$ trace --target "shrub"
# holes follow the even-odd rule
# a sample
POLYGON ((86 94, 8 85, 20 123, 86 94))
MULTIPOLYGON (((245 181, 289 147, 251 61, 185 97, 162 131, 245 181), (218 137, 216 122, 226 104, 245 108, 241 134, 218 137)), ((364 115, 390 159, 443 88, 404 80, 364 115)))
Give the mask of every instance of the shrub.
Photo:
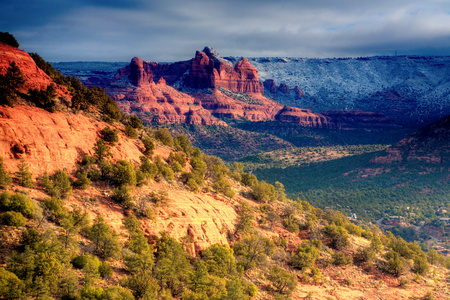
POLYGON ((28 91, 31 102, 33 102, 36 106, 44 109, 52 113, 56 111, 56 109, 57 103, 55 99, 57 95, 56 90, 54 84, 50 84, 52 85, 47 86, 46 90, 32 89, 28 91))
POLYGON ((21 226, 25 226, 27 222, 26 218, 19 212, 11 211, 7 211, 9 212, 5 212, 2 217, 3 219, 4 224, 8 225, 9 226, 13 226, 17 227, 21 226))
POLYGON ((238 209, 236 222, 235 229, 235 234, 243 234, 250 233, 253 229, 255 225, 254 221, 255 217, 253 213, 253 210, 249 203, 245 201, 242 201, 239 206, 238 209))
POLYGON ((125 185, 135 186, 137 182, 136 177, 136 173, 134 167, 131 163, 124 160, 119 160, 113 167, 112 181, 116 186, 120 186, 125 185))
POLYGON ((278 198, 277 197, 276 191, 274 186, 265 182, 266 181, 260 181, 262 182, 254 183, 252 186, 252 195, 253 197, 256 201, 265 203, 274 201, 278 198))
POLYGON ((201 252, 202 260, 206 263, 209 273, 216 276, 221 277, 232 275, 236 273, 236 263, 235 258, 233 254, 233 250, 229 247, 224 245, 218 244, 214 244, 201 252))
POLYGON ((155 146, 152 140, 148 137, 143 139, 142 140, 142 141, 144 145, 145 149, 144 151, 144 155, 149 156, 151 156, 152 155, 155 148, 155 146))
POLYGON ((62 170, 58 170, 52 175, 50 177, 45 173, 41 179, 41 181, 47 194, 53 197, 58 197, 63 199, 67 197, 71 194, 72 189, 71 184, 69 177, 66 172, 62 170))
POLYGON ((129 187, 123 185, 118 188, 115 188, 112 196, 111 197, 113 201, 122 205, 127 209, 131 209, 134 205, 132 196, 131 196, 129 187))
POLYGON ((1 267, 0 270, 0 298, 5 299, 25 299, 25 284, 13 273, 8 271, 1 267))
POLYGON ((103 298, 103 300, 133 300, 135 299, 132 293, 128 290, 120 286, 112 286, 114 287, 110 287, 104 291, 103 298))
POLYGON ((13 35, 8 32, 0 32, 0 42, 1 42, 16 48, 19 48, 19 44, 13 35))
POLYGON ((348 233, 346 229, 340 226, 334 225, 327 225, 324 230, 325 236, 329 238, 330 240, 330 247, 339 250, 346 248, 349 244, 348 235, 348 233))
POLYGON ((291 214, 289 217, 283 220, 283 226, 289 231, 297 234, 300 230, 300 225, 299 227, 300 221, 295 216, 291 214))
POLYGON ((29 171, 28 165, 26 164, 24 159, 21 159, 19 164, 18 166, 18 170, 15 174, 15 178, 19 185, 23 186, 24 187, 31 188, 34 186, 31 173, 29 171))
POLYGON ((78 269, 82 269, 92 261, 94 261, 94 262, 97 266, 97 268, 100 264, 99 260, 95 257, 89 254, 81 254, 72 259, 72 261, 71 262, 74 267, 78 269))
POLYGON ((375 258, 375 251, 370 247, 366 247, 368 248, 359 248, 357 251, 355 256, 356 260, 363 262, 370 262, 374 260, 375 258))
POLYGON ((138 137, 137 130, 130 125, 126 125, 125 129, 125 133, 129 138, 136 139, 138 137))
POLYGON ((173 138, 168 129, 166 128, 161 128, 155 132, 155 138, 161 142, 163 144, 167 146, 172 146, 173 144, 173 138))
POLYGON ((113 155, 112 154, 110 151, 109 147, 105 141, 106 140, 100 139, 98 139, 93 149, 95 154, 94 156, 97 163, 99 163, 104 160, 113 155))
POLYGON ((0 156, 0 188, 4 188, 3 189, 10 185, 12 182, 12 178, 9 174, 4 167, 3 159, 4 158, 0 156))
POLYGON ((158 173, 158 169, 157 165, 151 162, 150 161, 147 157, 143 156, 141 156, 140 159, 141 162, 140 169, 144 174, 147 179, 153 179, 156 175, 158 173))
POLYGON ((268 278, 271 282, 274 288, 275 288, 275 292, 282 294, 291 294, 297 285, 298 284, 296 275, 278 266, 272 266, 269 273, 268 278))
POLYGON ((106 127, 101 130, 102 139, 107 142, 112 146, 114 146, 118 141, 119 140, 117 132, 109 127, 106 127))
POLYGON ((334 252, 336 253, 332 254, 332 260, 334 265, 340 266, 344 265, 348 265, 352 263, 352 257, 348 256, 341 252, 334 252))
POLYGON ((404 273, 406 269, 406 263, 403 257, 398 253, 394 251, 391 250, 385 254, 385 258, 387 261, 383 268, 385 272, 389 273, 397 277, 398 277, 404 273))
POLYGON ((18 98, 18 93, 23 86, 25 81, 21 72, 19 68, 15 62, 11 62, 9 66, 5 75, 0 75, 0 105, 4 105, 13 106, 18 98))
POLYGON ((121 249, 117 234, 111 230, 111 229, 101 216, 97 216, 95 220, 93 225, 89 229, 89 238, 92 242, 94 249, 95 253, 102 258, 107 258, 118 257, 121 249))
POLYGON ((30 199, 28 198, 24 195, 20 193, 12 194, 6 191, 2 193, 0 197, 2 205, 8 210, 12 211, 19 212, 26 217, 30 218, 34 215, 35 211, 35 207, 30 199))
POLYGON ((412 270, 416 273, 420 275, 424 275, 425 274, 429 271, 429 266, 426 257, 421 256, 417 256, 414 258, 414 262, 412 270))
POLYGON ((157 193, 153 192, 152 191, 149 195, 149 200, 154 203, 157 207, 161 206, 165 206, 169 204, 170 203, 170 199, 168 195, 167 191, 162 190, 157 193))
MULTIPOLYGON (((88 172, 84 171, 78 171, 76 174, 76 181, 74 182, 74 186, 84 190, 85 189, 87 189, 91 184, 92 183, 90 178, 89 177, 88 172)), ((93 175, 91 172, 91 177, 92 175, 95 179, 97 175, 93 175)))
POLYGON ((310 268, 314 266, 315 262, 319 256, 319 251, 316 247, 311 245, 303 244, 304 245, 299 245, 297 252, 297 253, 291 256, 290 264, 295 267, 301 270, 308 268, 310 268))
POLYGON ((179 134, 181 135, 177 135, 174 140, 175 146, 178 150, 182 151, 186 154, 188 154, 190 153, 191 145, 191 141, 183 134, 179 134))
POLYGON ((46 209, 48 212, 48 219, 55 222, 57 221, 60 222, 63 218, 67 216, 68 213, 66 208, 64 206, 64 202, 60 198, 55 197, 51 198, 44 199, 43 204, 46 209))

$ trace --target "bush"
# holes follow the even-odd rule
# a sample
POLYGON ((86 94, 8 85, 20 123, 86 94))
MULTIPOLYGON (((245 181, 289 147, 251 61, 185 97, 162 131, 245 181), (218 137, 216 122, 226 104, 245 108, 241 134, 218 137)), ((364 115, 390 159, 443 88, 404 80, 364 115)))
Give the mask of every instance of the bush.
POLYGON ((31 102, 35 104, 36 106, 44 109, 52 113, 56 111, 57 102, 55 100, 57 96, 56 91, 54 84, 50 84, 45 90, 33 89, 32 89, 28 91, 31 102))
POLYGON ((143 156, 141 156, 140 159, 141 162, 140 169, 144 174, 147 179, 153 179, 156 175, 158 173, 158 169, 157 165, 151 162, 150 161, 147 157, 143 156))
POLYGON ((161 128, 155 132, 155 138, 161 142, 163 144, 167 146, 173 146, 173 138, 168 129, 166 128, 161 128))
POLYGON ((54 197, 50 198, 44 199, 43 204, 46 209, 47 209, 48 213, 48 219, 55 222, 59 222, 65 217, 68 215, 68 212, 64 206, 64 202, 60 198, 54 197))
POLYGON ((17 227, 21 226, 25 226, 27 222, 26 218, 19 212, 11 211, 7 211, 9 212, 5 212, 2 217, 3 219, 3 223, 9 226, 13 226, 17 227))
POLYGON ((20 163, 18 166, 18 170, 15 174, 15 178, 19 185, 23 186, 24 187, 31 188, 34 186, 31 173, 29 171, 28 165, 26 164, 24 159, 20 159, 20 163))
POLYGON ((103 296, 103 300, 133 300, 135 299, 132 293, 128 290, 120 286, 114 286, 105 290, 103 296))
POLYGON ((129 138, 136 139, 138 137, 137 130, 130 125, 126 125, 125 129, 125 133, 129 138))
POLYGON ((429 266, 426 257, 420 256, 416 256, 414 259, 414 264, 412 270, 416 273, 420 275, 424 275, 425 274, 429 271, 429 266))
MULTIPOLYGON (((88 188, 91 184, 92 183, 90 178, 89 177, 88 172, 84 171, 78 171, 76 174, 76 181, 74 182, 74 186, 83 190, 88 188)), ((94 175, 93 178, 95 178, 98 176, 94 175)), ((91 172, 91 176, 93 175, 91 172)))
POLYGON ((117 132, 109 127, 106 127, 102 129, 100 133, 101 133, 102 139, 107 142, 112 146, 114 146, 118 141, 119 140, 117 132))
POLYGON ((337 252, 333 254, 332 253, 332 258, 333 264, 337 266, 348 265, 352 263, 352 261, 353 261, 351 256, 347 256, 343 253, 341 252, 337 252))
POLYGON ((25 285, 15 274, 8 271, 1 267, 0 270, 0 298, 5 299, 25 299, 25 285))
POLYGON ((24 195, 20 193, 14 194, 8 193, 10 192, 4 191, 0 197, 2 206, 3 206, 8 210, 12 211, 19 212, 26 217, 30 218, 34 215, 35 211, 35 207, 30 199, 24 195))
POLYGON ((120 186, 125 185, 135 186, 137 182, 136 177, 136 173, 134 167, 131 163, 124 160, 119 160, 113 167, 112 181, 116 186, 120 186))
POLYGON ((91 240, 94 247, 94 252, 102 258, 110 258, 119 257, 121 249, 117 234, 111 230, 109 226, 101 216, 97 216, 95 220, 93 225, 89 229, 89 239, 91 240))
POLYGON ((310 268, 314 266, 315 262, 319 256, 319 251, 316 247, 311 245, 303 244, 304 245, 299 245, 297 253, 291 256, 290 264, 296 268, 303 270, 307 268, 310 268))
POLYGON ((112 196, 111 197, 113 201, 122 205, 127 209, 131 209, 134 206, 133 199, 130 193, 130 189, 127 186, 123 185, 118 188, 115 188, 112 196))
POLYGON ((8 32, 0 32, 0 42, 1 42, 16 48, 19 48, 19 44, 13 35, 12 35, 8 32))
POLYGON ((270 270, 268 277, 272 284, 275 289, 275 292, 282 294, 291 294, 297 285, 298 284, 296 275, 278 266, 273 266, 270 270))
POLYGON ((191 145, 191 141, 183 134, 179 135, 177 135, 174 140, 175 146, 178 150, 182 151, 186 154, 188 154, 190 153, 191 145))
POLYGON ((4 167, 3 159, 4 158, 0 156, 0 188, 4 189, 12 183, 12 178, 9 174, 4 167))
POLYGON ((397 277, 398 277, 404 273, 406 269, 406 263, 403 257, 398 253, 394 251, 391 250, 385 254, 385 258, 387 261, 383 268, 385 272, 389 273, 397 277))
POLYGON ((289 217, 283 220, 283 225, 287 230, 296 234, 300 231, 300 222, 296 217, 291 214, 289 217))
POLYGON ((236 263, 235 258, 233 254, 233 250, 229 247, 224 245, 218 244, 214 244, 201 252, 202 259, 206 264, 208 269, 208 273, 215 276, 222 277, 222 278, 236 273, 236 263))
POLYGON ((359 248, 357 251, 355 256, 356 260, 363 262, 370 262, 374 260, 375 258, 375 251, 370 247, 366 247, 368 248, 359 248))
POLYGON ((152 140, 148 137, 143 139, 142 140, 142 141, 144 145, 145 149, 144 151, 144 155, 149 156, 151 156, 152 155, 155 148, 155 146, 152 140))
POLYGON ((71 183, 69 177, 66 172, 62 170, 57 170, 53 175, 49 176, 46 174, 42 175, 41 182, 45 189, 46 193, 53 197, 63 198, 61 199, 67 198, 71 194, 72 190, 71 183))
POLYGON ((327 225, 324 230, 325 236, 329 238, 330 240, 330 247, 337 250, 341 250, 347 247, 348 247, 349 243, 348 237, 348 233, 346 229, 340 226, 334 225, 327 225))

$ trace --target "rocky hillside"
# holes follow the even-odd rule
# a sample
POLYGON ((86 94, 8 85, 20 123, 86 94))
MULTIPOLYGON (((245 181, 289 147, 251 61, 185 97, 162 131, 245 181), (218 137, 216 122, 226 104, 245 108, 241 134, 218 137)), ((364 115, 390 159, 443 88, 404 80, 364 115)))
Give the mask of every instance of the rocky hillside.
POLYGON ((317 209, 303 201, 287 200, 282 184, 270 185, 243 171, 238 163, 230 169, 216 157, 204 155, 183 135, 172 137, 166 129, 145 128, 137 117, 123 115, 114 119, 101 105, 85 106, 82 95, 101 97, 98 90, 94 88, 87 92, 75 82, 70 82, 72 102, 53 113, 33 105, 25 94, 17 93, 16 106, 1 107, 0 180, 0 236, 0 298, 15 299, 282 299, 345 297, 351 299, 367 299, 415 297, 445 299, 449 294, 445 281, 448 271, 441 266, 449 264, 445 258, 433 252, 425 254, 418 247, 393 236, 383 235, 376 227, 364 229, 355 225, 339 213, 317 209))

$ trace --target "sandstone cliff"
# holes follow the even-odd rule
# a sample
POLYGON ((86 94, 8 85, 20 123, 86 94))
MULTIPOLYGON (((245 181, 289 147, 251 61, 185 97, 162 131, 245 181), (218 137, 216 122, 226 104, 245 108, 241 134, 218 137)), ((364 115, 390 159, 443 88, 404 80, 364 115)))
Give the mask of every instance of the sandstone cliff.
POLYGON ((123 111, 136 114, 144 120, 150 122, 213 125, 227 125, 221 118, 232 119, 246 119, 252 121, 276 120, 295 123, 304 126, 327 128, 337 127, 329 118, 311 111, 294 108, 285 111, 284 106, 263 96, 264 86, 260 83, 257 70, 244 58, 237 62, 234 66, 211 48, 207 47, 202 51, 197 51, 193 60, 171 64, 162 64, 145 62, 139 58, 133 58, 128 66, 117 71, 112 82, 104 89, 115 100, 123 111), (171 86, 184 86, 181 91, 171 86))

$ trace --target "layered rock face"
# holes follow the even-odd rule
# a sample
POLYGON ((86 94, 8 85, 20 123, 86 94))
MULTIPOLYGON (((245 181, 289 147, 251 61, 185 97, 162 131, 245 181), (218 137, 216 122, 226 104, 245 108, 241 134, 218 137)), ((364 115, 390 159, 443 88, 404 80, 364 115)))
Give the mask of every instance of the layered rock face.
POLYGON ((21 71, 23 77, 26 81, 22 91, 26 92, 31 89, 45 90, 49 85, 54 84, 56 91, 58 95, 70 100, 71 96, 65 87, 58 85, 43 71, 39 68, 29 54, 19 49, 0 42, 0 74, 4 75, 9 67, 11 62, 15 62, 21 71))
POLYGON ((220 118, 237 119, 244 118, 251 121, 277 120, 285 122, 291 122, 305 126, 333 128, 337 126, 323 115, 300 109, 283 110, 284 106, 263 96, 264 86, 260 83, 257 71, 246 58, 242 58, 234 66, 210 48, 206 47, 203 51, 197 51, 193 60, 171 64, 162 64, 145 62, 139 58, 133 58, 128 66, 117 71, 112 82, 104 90, 117 102, 122 111, 135 114, 145 121, 165 123, 178 123, 227 126, 220 118), (169 85, 181 85, 188 88, 188 93, 180 91, 169 85))
POLYGON ((252 66, 246 58, 242 58, 233 68, 232 64, 222 58, 210 48, 206 47, 203 52, 197 51, 189 71, 189 76, 187 82, 187 86, 197 89, 213 89, 217 86, 224 88, 237 93, 261 94, 262 89, 256 68, 252 66))

